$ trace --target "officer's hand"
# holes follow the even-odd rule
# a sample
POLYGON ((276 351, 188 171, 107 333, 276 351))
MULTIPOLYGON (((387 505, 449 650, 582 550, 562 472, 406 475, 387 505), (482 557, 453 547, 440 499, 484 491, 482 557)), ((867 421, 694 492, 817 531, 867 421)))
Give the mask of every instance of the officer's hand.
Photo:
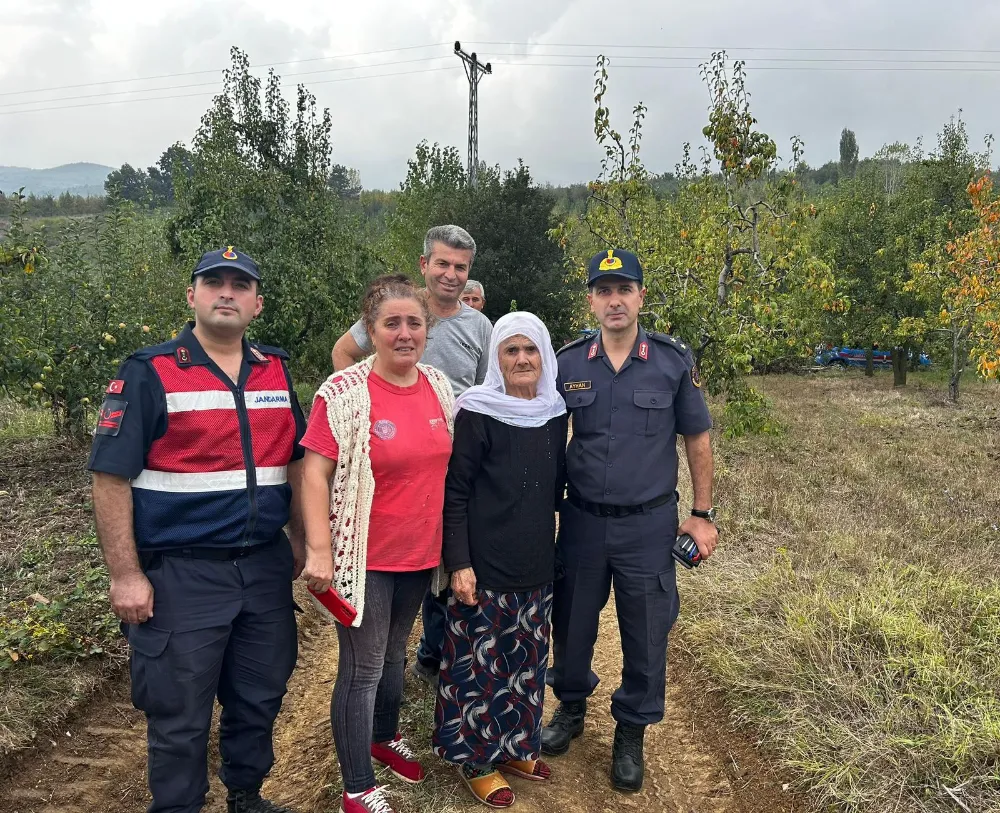
POLYGON ((138 571, 118 578, 111 577, 109 595, 113 612, 120 619, 129 624, 139 624, 143 623, 153 616, 154 589, 144 573, 138 571))
POLYGON ((701 555, 702 559, 708 559, 714 552, 718 543, 718 530, 714 523, 702 518, 691 516, 679 528, 678 535, 686 533, 691 535, 696 543, 701 555))
POLYGON ((471 567, 452 572, 450 582, 452 591, 458 600, 467 605, 473 605, 477 604, 476 588, 477 583, 476 576, 473 569, 471 567))
POLYGON ((293 580, 298 579, 304 569, 306 561, 306 550, 304 540, 290 540, 291 548, 293 556, 293 580))
POLYGON ((317 593, 322 593, 331 587, 333 577, 333 555, 328 551, 324 553, 315 553, 307 548, 304 567, 301 574, 310 589, 317 593))

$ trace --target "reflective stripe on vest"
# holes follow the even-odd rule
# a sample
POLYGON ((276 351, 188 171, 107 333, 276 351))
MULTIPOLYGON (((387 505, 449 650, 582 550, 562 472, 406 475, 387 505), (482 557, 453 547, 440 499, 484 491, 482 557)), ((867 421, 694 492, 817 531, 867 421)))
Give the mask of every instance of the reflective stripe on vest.
POLYGON ((150 361, 164 388, 168 413, 166 433, 151 444, 146 456, 146 468, 132 482, 136 537, 139 548, 242 545, 270 541, 287 522, 290 488, 287 484, 287 466, 293 453, 296 428, 284 369, 278 356, 267 356, 269 363, 254 364, 241 392, 234 392, 205 365, 178 366, 173 356, 156 356, 150 361), (248 461, 247 444, 252 450, 248 461))

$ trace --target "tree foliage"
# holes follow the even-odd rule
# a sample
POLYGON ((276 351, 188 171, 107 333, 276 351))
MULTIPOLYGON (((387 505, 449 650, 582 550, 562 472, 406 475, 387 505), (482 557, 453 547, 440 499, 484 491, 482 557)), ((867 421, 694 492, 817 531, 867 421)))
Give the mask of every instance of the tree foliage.
POLYGON ((231 67, 224 72, 223 89, 204 116, 193 142, 190 178, 181 178, 176 185, 176 211, 167 228, 173 253, 191 268, 202 252, 231 244, 250 254, 262 266, 264 311, 251 329, 255 339, 295 350, 295 364, 317 374, 328 370, 330 349, 342 330, 354 320, 363 283, 380 269, 352 214, 329 185, 332 165, 331 119, 329 110, 319 110, 314 96, 300 84, 293 108, 282 94, 280 79, 272 69, 265 82, 251 73, 248 56, 234 47, 231 67))
MULTIPOLYGON (((834 299, 834 284, 828 268, 810 251, 806 222, 812 214, 790 172, 776 172, 777 150, 773 140, 755 127, 741 62, 729 67, 724 53, 717 53, 702 72, 710 96, 709 121, 703 132, 709 143, 698 162, 687 144, 678 173, 682 183, 673 199, 657 198, 640 156, 645 107, 640 103, 633 108, 633 123, 626 136, 614 129, 606 102, 609 61, 599 59, 595 85, 595 135, 604 152, 601 175, 590 186, 591 193, 584 217, 568 219, 554 232, 566 251, 571 283, 582 286, 586 262, 594 252, 617 246, 634 251, 643 263, 648 291, 646 325, 675 333, 691 343, 710 391, 727 393, 732 403, 761 404, 743 385, 743 375, 786 358, 802 358, 818 335, 823 305, 834 299)), ((793 143, 793 165, 799 158, 800 142, 793 143)), ((759 409, 758 429, 768 423, 759 409)), ((746 428, 755 428, 746 409, 746 428)))

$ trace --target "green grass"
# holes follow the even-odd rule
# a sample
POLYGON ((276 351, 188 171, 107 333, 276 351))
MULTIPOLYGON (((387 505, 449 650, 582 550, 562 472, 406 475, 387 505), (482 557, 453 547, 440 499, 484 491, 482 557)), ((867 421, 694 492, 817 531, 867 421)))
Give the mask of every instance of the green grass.
POLYGON ((30 439, 52 436, 53 431, 53 425, 51 413, 42 409, 30 407, 7 400, 0 400, 0 442, 11 440, 30 439))
POLYGON ((783 435, 717 441, 722 547, 719 557, 684 580, 679 644, 693 655, 706 682, 725 691, 736 722, 759 731, 824 806, 845 811, 955 811, 957 798, 970 810, 1000 810, 1000 496, 995 480, 1000 421, 997 386, 968 382, 960 406, 948 404, 940 384, 916 375, 907 390, 892 390, 890 375, 871 380, 853 372, 834 376, 765 378, 754 382, 775 407, 783 435))

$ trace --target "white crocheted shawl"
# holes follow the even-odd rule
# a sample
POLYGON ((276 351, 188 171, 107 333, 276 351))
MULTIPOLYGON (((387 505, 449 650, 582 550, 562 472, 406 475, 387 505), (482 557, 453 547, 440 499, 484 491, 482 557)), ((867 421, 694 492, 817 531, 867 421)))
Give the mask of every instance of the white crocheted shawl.
MULTIPOLYGON (((331 486, 330 521, 334 562, 334 588, 357 609, 357 616, 351 626, 360 627, 363 617, 369 521, 375 488, 370 456, 371 402, 367 382, 376 357, 372 356, 330 376, 316 392, 325 400, 330 429, 339 449, 339 455, 331 486)), ((439 400, 450 435, 454 434, 453 411, 454 396, 451 385, 445 375, 433 367, 417 364, 418 370, 427 378, 439 400)), ((439 565, 434 574, 431 587, 436 593, 441 589, 443 570, 439 565)))

